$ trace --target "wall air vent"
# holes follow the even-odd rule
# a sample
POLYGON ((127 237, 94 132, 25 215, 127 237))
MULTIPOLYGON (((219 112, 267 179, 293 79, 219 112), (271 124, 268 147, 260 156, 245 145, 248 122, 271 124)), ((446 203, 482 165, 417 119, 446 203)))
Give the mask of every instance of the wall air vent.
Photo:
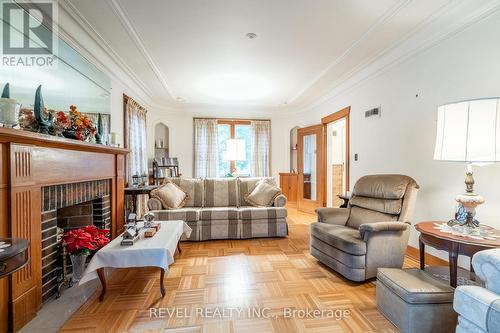
POLYGON ((380 118, 381 116, 381 109, 380 107, 376 107, 376 108, 371 109, 365 112, 365 118, 376 117, 380 118))

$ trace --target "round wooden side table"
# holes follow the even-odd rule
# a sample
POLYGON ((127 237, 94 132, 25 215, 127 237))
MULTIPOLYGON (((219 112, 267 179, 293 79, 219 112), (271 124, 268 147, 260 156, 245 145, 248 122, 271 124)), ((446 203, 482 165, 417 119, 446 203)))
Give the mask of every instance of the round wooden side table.
POLYGON ((28 249, 29 243, 26 239, 10 238, 0 238, 0 278, 11 274, 25 266, 29 261, 29 256, 28 249))
POLYGON ((127 187, 124 189, 124 193, 126 196, 128 195, 132 196, 132 212, 136 213, 137 205, 137 196, 140 195, 149 195, 151 191, 159 187, 156 185, 146 185, 144 186, 131 187, 127 187))
MULTIPOLYGON (((450 284, 453 288, 457 286, 458 255, 464 255, 471 258, 476 253, 482 250, 500 247, 500 230, 495 229, 484 225, 480 225, 489 229, 497 237, 493 240, 483 239, 474 239, 474 238, 446 233, 436 228, 436 223, 447 223, 442 221, 431 221, 427 222, 420 222, 414 227, 421 233, 419 239, 420 261, 420 269, 425 269, 425 246, 427 245, 437 249, 447 251, 449 255, 450 284)), ((473 273, 472 265, 471 270, 473 273)))

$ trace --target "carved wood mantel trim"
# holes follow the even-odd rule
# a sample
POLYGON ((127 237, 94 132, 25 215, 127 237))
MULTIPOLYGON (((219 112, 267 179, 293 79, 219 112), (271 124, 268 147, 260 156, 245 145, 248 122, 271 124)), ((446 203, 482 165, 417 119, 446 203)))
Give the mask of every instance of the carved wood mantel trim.
POLYGON ((0 237, 18 237, 30 240, 30 263, 7 279, 0 280, 0 309, 3 313, 0 322, 0 333, 10 330, 17 331, 35 316, 41 305, 41 190, 44 186, 110 178, 112 184, 111 209, 112 238, 122 231, 124 220, 124 161, 128 150, 44 135, 14 129, 0 128, 0 209, 0 237))

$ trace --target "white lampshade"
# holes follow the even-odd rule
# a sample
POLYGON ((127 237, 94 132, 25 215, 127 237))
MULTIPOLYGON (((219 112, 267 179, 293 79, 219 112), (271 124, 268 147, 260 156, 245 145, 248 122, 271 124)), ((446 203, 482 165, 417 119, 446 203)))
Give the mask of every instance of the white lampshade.
POLYGON ((238 139, 227 139, 226 142, 226 160, 233 161, 246 161, 245 140, 239 139, 238 139))
POLYGON ((481 163, 495 162, 500 161, 500 113, 499 98, 487 98, 460 102, 443 105, 438 108, 438 114, 437 133, 434 160, 458 161, 481 163))

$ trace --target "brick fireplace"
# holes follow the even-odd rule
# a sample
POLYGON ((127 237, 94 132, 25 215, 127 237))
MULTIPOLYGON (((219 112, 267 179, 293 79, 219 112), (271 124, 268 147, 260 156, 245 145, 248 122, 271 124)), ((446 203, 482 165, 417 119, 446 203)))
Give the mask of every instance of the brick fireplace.
MULTIPOLYGON (((42 244, 41 248, 42 254, 42 302, 46 301, 53 297, 57 292, 58 279, 62 274, 63 263, 61 253, 61 243, 60 236, 66 230, 92 225, 101 228, 111 229, 111 180, 96 180, 85 182, 48 186, 42 187, 42 202, 41 225, 42 244)), ((68 257, 67 264, 67 270, 71 273, 71 263, 68 257)))
MULTIPOLYGON (((57 228, 57 209, 92 201, 93 212, 103 209, 104 223, 111 226, 111 234, 113 238, 122 231, 125 218, 124 208, 125 158, 129 151, 122 148, 84 142, 8 128, 0 128, 0 237, 24 238, 30 241, 28 249, 30 260, 24 267, 13 274, 7 279, 0 279, 0 332, 9 331, 15 332, 19 330, 35 316, 42 305, 42 248, 49 248, 57 228), (102 206, 93 200, 103 197, 102 206), (44 222, 42 239, 42 218, 44 222), (109 209, 107 196, 109 195, 109 209)), ((54 259, 45 250, 43 266, 47 266, 54 259)), ((45 277, 45 300, 49 288, 45 277)))

